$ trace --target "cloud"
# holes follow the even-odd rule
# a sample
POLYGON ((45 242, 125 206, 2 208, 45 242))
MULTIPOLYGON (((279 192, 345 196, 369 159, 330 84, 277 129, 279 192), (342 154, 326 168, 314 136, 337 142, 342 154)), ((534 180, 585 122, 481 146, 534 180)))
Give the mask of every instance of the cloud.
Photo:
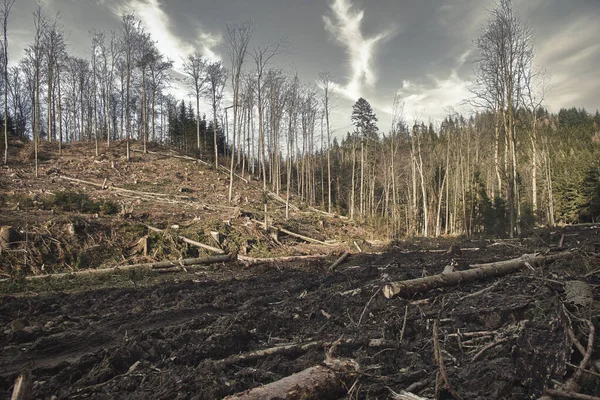
POLYGON ((405 117, 410 121, 421 120, 426 116, 435 120, 441 121, 446 116, 448 108, 453 108, 459 112, 463 112, 468 114, 469 108, 463 101, 471 96, 468 87, 470 82, 460 78, 454 70, 450 75, 442 78, 433 76, 429 76, 424 82, 416 82, 404 81, 402 86, 397 93, 404 103, 404 109, 405 117))
POLYGON ((129 0, 125 5, 116 7, 114 11, 119 15, 125 12, 134 12, 137 17, 142 21, 144 25, 151 33, 153 40, 155 40, 157 49, 163 54, 174 61, 174 70, 181 72, 183 69, 183 60, 190 54, 196 51, 201 47, 201 52, 208 58, 212 60, 220 60, 221 58, 218 54, 214 52, 213 48, 219 44, 221 39, 220 35, 214 35, 208 32, 204 32, 201 28, 197 29, 196 39, 194 43, 190 43, 173 34, 171 30, 171 26, 172 22, 170 18, 162 9, 159 0, 129 0))
POLYGON ((597 78, 597 66, 600 61, 600 45, 597 41, 597 22, 593 16, 585 15, 575 19, 563 28, 558 30, 551 36, 543 40, 537 48, 536 64, 547 68, 551 75, 550 90, 547 95, 547 103, 552 111, 557 111, 562 107, 582 106, 591 107, 588 111, 594 111, 593 106, 597 104, 597 92, 600 88, 600 84, 597 78))
POLYGON ((326 29, 340 45, 344 46, 348 57, 349 67, 351 72, 348 82, 344 85, 335 85, 334 88, 347 97, 354 100, 360 97, 365 86, 372 88, 378 79, 373 67, 373 58, 378 44, 395 34, 395 27, 369 37, 364 37, 361 27, 365 11, 355 9, 349 0, 334 0, 330 5, 331 15, 324 15, 323 19, 326 29))

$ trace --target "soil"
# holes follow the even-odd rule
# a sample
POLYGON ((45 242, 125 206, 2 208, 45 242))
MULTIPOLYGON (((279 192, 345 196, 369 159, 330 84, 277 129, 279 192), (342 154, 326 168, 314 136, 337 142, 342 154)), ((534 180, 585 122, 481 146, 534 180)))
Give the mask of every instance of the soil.
MULTIPOLYGON (((426 398, 453 399, 448 386, 437 378, 440 370, 434 356, 434 326, 438 326, 440 352, 452 391, 464 399, 523 399, 540 397, 546 388, 557 387, 568 381, 583 358, 572 347, 568 332, 571 328, 585 349, 588 345, 587 320, 598 326, 600 293, 600 224, 534 230, 531 237, 509 240, 452 238, 442 239, 415 239, 388 244, 377 251, 361 242, 370 254, 355 254, 333 271, 328 270, 338 255, 352 247, 342 243, 334 249, 289 242, 278 245, 268 242, 282 254, 329 252, 330 258, 316 262, 267 263, 245 267, 234 262, 174 273, 120 271, 92 278, 76 276, 43 279, 41 284, 13 277, 0 285, 0 398, 9 398, 18 375, 24 374, 31 386, 31 398, 50 399, 216 399, 277 380, 323 362, 326 357, 351 358, 359 364, 359 373, 344 380, 345 391, 331 394, 334 399, 387 399, 403 389, 426 398), (534 252, 556 252, 563 236, 562 247, 571 251, 567 258, 497 278, 418 293, 408 298, 385 299, 380 290, 385 283, 441 273, 448 264, 461 271, 473 264, 505 260, 534 252), (565 282, 584 281, 594 299, 569 302, 565 282), (273 354, 245 359, 237 355, 288 344, 299 345, 273 354)), ((346 226, 346 244, 366 234, 364 229, 334 218, 332 222, 310 225, 300 222, 308 216, 298 216, 293 227, 320 239, 331 238, 336 226, 346 226)), ((578 393, 600 396, 599 376, 584 372, 578 380, 578 393)), ((107 227, 121 226, 129 216, 118 215, 96 219, 104 228, 92 229, 82 222, 83 232, 92 237, 107 227)), ((41 226, 57 216, 38 208, 28 222, 41 235, 41 226)), ((163 217, 151 212, 148 218, 171 224, 177 221, 170 213, 182 206, 162 204, 163 217)), ((2 219, 2 225, 24 227, 22 211, 14 210, 2 219)), ((598 340, 594 341, 588 370, 600 369, 598 340)), ((139 259, 119 248, 129 264, 139 259)), ((63 241, 51 230, 41 238, 63 241)), ((256 229, 252 241, 269 240, 256 229)), ((231 225, 241 227, 249 221, 239 217, 231 225)), ((172 253, 182 249, 181 244, 172 243, 172 253)), ((74 219, 75 214, 59 213, 59 217, 74 219)), ((11 183, 10 174, 3 174, 4 183, 11 183)), ((77 214, 89 223, 94 217, 77 214)), ((48 177, 37 183, 50 185, 48 177)), ((138 207, 154 207, 141 201, 138 207)), ((109 195, 99 190, 94 196, 109 195)), ((62 270, 58 262, 52 270, 62 270)), ((28 273, 44 273, 37 268, 28 273)))
MULTIPOLYGON (((114 288, 72 293, 48 293, 36 295, 1 297, 0 314, 3 330, 0 334, 0 394, 9 396, 15 377, 26 369, 32 376, 34 398, 166 398, 215 399, 273 381, 322 362, 332 343, 341 338, 332 355, 357 360, 361 372, 351 392, 341 398, 389 398, 391 390, 398 392, 418 383, 416 393, 433 398, 438 368, 433 357, 432 321, 439 320, 440 344, 450 384, 465 399, 518 399, 539 397, 552 380, 563 381, 573 372, 565 367, 567 361, 577 364, 582 357, 572 353, 566 337, 570 323, 562 311, 563 281, 584 278, 592 287, 595 300, 598 296, 600 259, 585 255, 600 244, 599 228, 587 229, 566 228, 562 231, 579 235, 565 244, 580 249, 572 258, 500 278, 417 294, 411 299, 384 299, 379 290, 386 281, 408 279, 438 272, 453 259, 460 269, 469 264, 507 259, 544 246, 540 239, 480 247, 488 242, 462 241, 460 247, 477 247, 481 250, 462 251, 460 257, 434 252, 408 251, 397 245, 378 255, 354 255, 333 273, 322 263, 304 263, 242 267, 231 264, 216 267, 192 277, 172 276, 171 281, 140 288, 114 288), (249 361, 227 362, 229 356, 284 344, 316 341, 323 343, 305 351, 298 349, 249 361), (499 337, 507 341, 486 351, 474 362, 474 355, 499 337), (493 331, 496 336, 483 336, 467 344, 470 332, 493 331), (383 346, 373 346, 373 339, 382 339, 383 346)), ((587 376, 581 391, 599 395, 600 381, 587 376)), ((597 324, 599 314, 592 312, 591 319, 597 324)), ((439 398, 452 398, 442 390, 439 398)))

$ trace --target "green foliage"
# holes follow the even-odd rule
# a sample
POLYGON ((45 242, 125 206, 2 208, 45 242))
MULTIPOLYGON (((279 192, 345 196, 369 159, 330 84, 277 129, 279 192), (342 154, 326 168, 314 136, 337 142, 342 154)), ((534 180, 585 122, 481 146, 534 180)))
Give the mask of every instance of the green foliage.
POLYGON ((536 222, 536 218, 535 214, 533 210, 532 204, 527 203, 523 205, 522 204, 520 225, 522 234, 528 234, 532 232, 536 222))
POLYGON ((83 193, 64 191, 56 192, 53 199, 50 200, 49 204, 52 208, 64 211, 70 212, 93 213, 98 212, 100 209, 99 205, 88 198, 90 197, 83 193))
POLYGON ((509 223, 508 218, 508 214, 506 204, 506 200, 501 197, 497 196, 493 199, 493 203, 483 188, 480 189, 480 201, 479 208, 481 215, 481 220, 483 224, 485 233, 490 236, 497 237, 505 237, 507 233, 509 223))
POLYGON ((594 222, 600 219, 600 161, 597 161, 588 171, 582 183, 582 192, 583 196, 587 201, 582 207, 579 213, 579 222, 594 222))
POLYGON ((104 214, 109 215, 117 214, 119 211, 119 206, 115 203, 109 200, 104 200, 99 203, 99 211, 104 214))
POLYGON ((377 118, 369 102, 361 97, 357 101, 353 106, 353 110, 351 118, 353 124, 356 128, 362 138, 372 138, 372 136, 376 136, 378 129, 376 125, 377 118))
POLYGON ((10 201, 16 205, 18 205, 18 208, 22 210, 30 210, 34 208, 35 204, 32 198, 26 195, 22 194, 16 194, 12 196, 10 196, 10 201))
POLYGON ((107 215, 115 214, 119 212, 119 206, 115 203, 109 200, 102 200, 98 202, 93 201, 84 193, 66 191, 56 192, 53 198, 50 199, 45 202, 46 207, 58 210, 69 212, 92 213, 96 213, 100 212, 107 215))

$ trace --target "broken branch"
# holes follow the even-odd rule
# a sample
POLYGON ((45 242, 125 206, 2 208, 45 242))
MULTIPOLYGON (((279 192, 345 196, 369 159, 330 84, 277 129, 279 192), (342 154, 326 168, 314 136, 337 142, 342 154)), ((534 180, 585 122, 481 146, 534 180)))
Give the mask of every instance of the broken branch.
POLYGON ((329 271, 332 271, 340 265, 347 260, 350 255, 350 253, 348 252, 344 252, 341 257, 340 257, 329 267, 329 271))

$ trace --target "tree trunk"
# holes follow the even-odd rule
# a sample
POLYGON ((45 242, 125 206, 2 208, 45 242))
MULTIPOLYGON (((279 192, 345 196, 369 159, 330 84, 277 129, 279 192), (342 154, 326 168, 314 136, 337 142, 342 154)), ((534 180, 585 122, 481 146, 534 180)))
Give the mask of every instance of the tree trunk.
POLYGON ((225 400, 247 400, 304 399, 337 398, 347 393, 347 388, 342 382, 348 380, 356 374, 357 364, 352 360, 338 359, 326 360, 325 365, 320 365, 314 366, 277 381, 261 386, 256 387, 247 391, 226 397, 225 400))
POLYGON ((446 273, 403 281, 392 282, 383 287, 383 293, 386 298, 392 298, 396 296, 408 296, 416 293, 423 292, 438 288, 458 285, 483 279, 505 275, 519 270, 528 266, 536 266, 545 262, 551 262, 568 256, 572 253, 559 253, 547 256, 537 256, 534 254, 527 254, 515 259, 484 264, 473 264, 469 270, 446 273))

